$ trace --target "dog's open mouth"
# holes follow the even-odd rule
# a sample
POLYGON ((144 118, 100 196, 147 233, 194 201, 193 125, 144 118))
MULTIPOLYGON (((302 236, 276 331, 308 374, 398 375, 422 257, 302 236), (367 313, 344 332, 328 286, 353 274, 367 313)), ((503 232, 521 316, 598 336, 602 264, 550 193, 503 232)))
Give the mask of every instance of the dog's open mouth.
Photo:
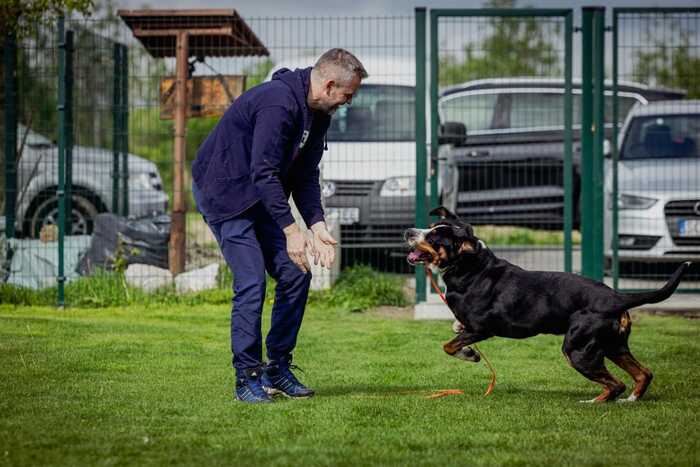
POLYGON ((432 262, 432 255, 428 252, 417 249, 410 251, 407 257, 408 264, 414 265, 420 263, 432 262))

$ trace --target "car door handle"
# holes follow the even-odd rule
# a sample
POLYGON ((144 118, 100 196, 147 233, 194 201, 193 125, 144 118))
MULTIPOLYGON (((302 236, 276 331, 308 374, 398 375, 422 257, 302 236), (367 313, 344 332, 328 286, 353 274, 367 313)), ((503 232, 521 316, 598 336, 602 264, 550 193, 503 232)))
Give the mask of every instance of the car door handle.
POLYGON ((470 157, 476 158, 479 157, 486 157, 490 155, 490 152, 488 151, 477 151, 473 150, 469 152, 466 154, 470 157))

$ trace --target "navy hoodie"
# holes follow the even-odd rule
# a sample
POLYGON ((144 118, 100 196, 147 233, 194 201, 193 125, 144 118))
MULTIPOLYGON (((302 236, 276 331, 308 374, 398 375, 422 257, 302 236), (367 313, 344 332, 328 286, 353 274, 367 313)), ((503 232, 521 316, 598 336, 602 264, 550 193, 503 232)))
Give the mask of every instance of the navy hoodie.
POLYGON ((235 100, 198 150, 192 169, 195 199, 198 209, 209 222, 213 223, 237 216, 260 200, 281 229, 294 222, 288 200, 291 193, 306 224, 310 226, 325 219, 321 204, 318 166, 324 150, 325 134, 330 123, 330 116, 309 109, 306 101, 309 89, 311 68, 291 70, 285 68, 276 72, 270 81, 248 90, 235 100))

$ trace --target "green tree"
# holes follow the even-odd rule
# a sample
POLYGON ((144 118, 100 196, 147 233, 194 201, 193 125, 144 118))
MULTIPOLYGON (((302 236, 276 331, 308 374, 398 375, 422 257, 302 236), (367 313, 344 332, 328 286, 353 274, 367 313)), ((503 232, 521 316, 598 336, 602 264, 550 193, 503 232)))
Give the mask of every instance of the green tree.
MULTIPOLYGON (((454 84, 470 80, 491 77, 536 76, 545 73, 550 77, 560 74, 557 53, 552 40, 535 17, 523 18, 494 17, 488 20, 489 32, 484 39, 476 44, 472 41, 463 45, 464 59, 459 59, 453 55, 442 56, 439 60, 439 85, 454 84)), ((494 0, 485 4, 488 8, 513 8, 515 0, 494 0)), ((558 34, 560 30, 559 25, 554 25, 554 35, 558 34)))
POLYGON ((635 80, 653 85, 659 85, 686 90, 688 98, 700 98, 700 57, 691 55, 692 48, 688 33, 682 35, 682 43, 678 45, 669 45, 658 41, 654 51, 646 52, 642 50, 637 51, 633 74, 635 80))

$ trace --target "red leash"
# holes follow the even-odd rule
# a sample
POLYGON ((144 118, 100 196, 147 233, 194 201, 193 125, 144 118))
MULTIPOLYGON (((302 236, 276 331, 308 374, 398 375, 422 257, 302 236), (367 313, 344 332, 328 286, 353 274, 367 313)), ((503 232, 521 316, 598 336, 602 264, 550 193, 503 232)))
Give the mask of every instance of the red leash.
MULTIPOLYGON (((484 396, 488 396, 492 393, 496 383, 496 374, 495 370, 488 359, 482 351, 478 348, 476 344, 471 344, 476 350, 483 358, 486 365, 491 372, 491 380, 484 395, 484 396)), ((441 291, 434 278, 432 272, 429 267, 425 267, 426 274, 429 278, 433 288, 440 297, 445 304, 449 307, 447 303, 446 298, 443 292, 441 291)))

